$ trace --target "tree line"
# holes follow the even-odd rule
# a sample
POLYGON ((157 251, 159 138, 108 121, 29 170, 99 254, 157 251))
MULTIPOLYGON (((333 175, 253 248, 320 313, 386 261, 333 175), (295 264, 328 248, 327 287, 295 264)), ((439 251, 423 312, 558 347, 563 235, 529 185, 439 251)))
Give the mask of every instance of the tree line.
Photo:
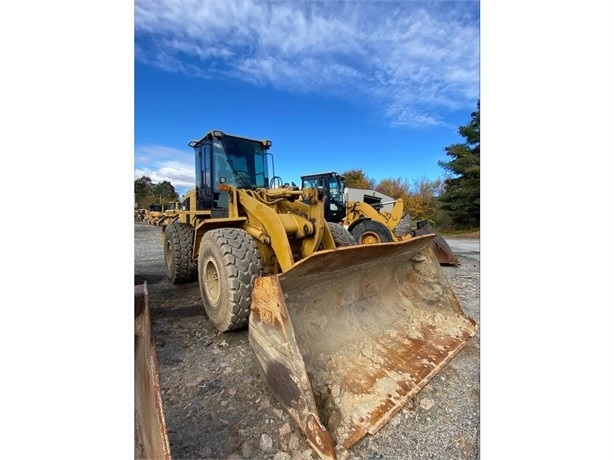
MULTIPOLYGON (((405 178, 387 178, 377 181, 370 179, 362 169, 350 169, 343 173, 347 187, 372 189, 396 199, 402 198, 404 205, 404 211, 408 212, 412 220, 428 220, 439 230, 445 232, 473 230, 479 229, 480 223, 480 103, 478 99, 476 111, 472 112, 470 122, 458 128, 458 133, 464 140, 443 148, 450 161, 439 161, 438 165, 445 170, 444 178, 433 180, 424 177, 415 179, 411 183, 405 178)), ((179 197, 171 183, 166 181, 154 185, 149 177, 144 176, 135 181, 135 202, 137 207, 146 209, 153 204, 163 204, 178 201, 179 197)))
POLYGON ((139 209, 149 209, 150 205, 161 204, 166 204, 179 201, 179 195, 175 190, 174 186, 168 181, 164 181, 156 184, 152 182, 151 177, 143 176, 140 178, 135 180, 135 207, 139 209))

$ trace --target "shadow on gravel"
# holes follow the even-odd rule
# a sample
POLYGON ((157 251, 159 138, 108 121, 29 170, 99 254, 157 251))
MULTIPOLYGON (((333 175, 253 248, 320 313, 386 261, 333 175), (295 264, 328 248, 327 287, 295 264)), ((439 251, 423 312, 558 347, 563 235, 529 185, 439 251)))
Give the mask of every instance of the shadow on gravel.
POLYGON ((156 284, 161 282, 165 279, 165 275, 135 275, 135 285, 143 284, 145 280, 149 284, 147 285, 151 285, 156 284))
POLYGON ((206 314, 202 305, 198 304, 194 304, 196 305, 184 306, 179 308, 165 309, 151 309, 154 316, 162 318, 185 318, 196 317, 200 316, 206 318, 207 318, 206 314))

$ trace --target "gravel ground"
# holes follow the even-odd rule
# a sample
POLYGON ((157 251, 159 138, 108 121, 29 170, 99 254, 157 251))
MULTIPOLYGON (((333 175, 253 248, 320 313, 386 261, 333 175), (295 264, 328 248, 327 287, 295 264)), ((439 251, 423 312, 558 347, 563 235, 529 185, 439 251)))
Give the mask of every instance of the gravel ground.
MULTIPOLYGON (((197 282, 176 286, 166 282, 160 228, 135 221, 135 284, 148 283, 154 335, 159 364, 162 397, 173 459, 318 459, 300 429, 273 396, 258 373, 246 330, 221 334, 209 323, 201 301, 197 282)), ((480 407, 480 333, 476 334, 465 347, 437 376, 386 425, 375 435, 368 435, 352 447, 347 454, 349 459, 479 459, 480 407)), ((480 324, 479 311, 480 261, 459 255, 461 266, 443 268, 466 314, 480 324)), ((138 445, 135 449, 135 458, 140 458, 138 445)))

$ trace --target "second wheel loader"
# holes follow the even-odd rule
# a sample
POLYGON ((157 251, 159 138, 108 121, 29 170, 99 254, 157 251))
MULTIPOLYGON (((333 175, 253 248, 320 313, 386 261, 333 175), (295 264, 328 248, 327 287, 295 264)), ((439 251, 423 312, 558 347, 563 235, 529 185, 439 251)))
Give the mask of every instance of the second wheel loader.
POLYGON ((326 191, 325 210, 325 216, 328 221, 340 223, 348 229, 358 244, 370 244, 404 240, 421 235, 434 235, 430 245, 441 265, 459 265, 459 261, 448 244, 442 236, 438 234, 432 225, 426 220, 418 221, 416 228, 412 229, 409 223, 407 214, 403 215, 404 206, 402 199, 393 200, 382 202, 383 195, 377 196, 375 191, 371 190, 353 189, 361 192, 359 197, 350 197, 343 177, 334 171, 301 176, 302 187, 311 186, 320 186, 326 191), (390 210, 383 209, 387 205, 393 205, 390 210))
POLYGON ((327 222, 325 215, 326 191, 320 187, 272 186, 284 182, 274 175, 270 141, 246 138, 214 130, 188 145, 194 149, 196 170, 195 209, 178 210, 174 219, 162 228, 168 281, 178 284, 198 279, 202 301, 209 320, 222 332, 246 328, 260 373, 276 398, 304 432, 309 443, 321 458, 333 459, 369 433, 375 434, 462 349, 476 331, 476 323, 465 315, 438 262, 429 248, 433 234, 377 245, 357 245, 350 232, 340 224, 327 222))

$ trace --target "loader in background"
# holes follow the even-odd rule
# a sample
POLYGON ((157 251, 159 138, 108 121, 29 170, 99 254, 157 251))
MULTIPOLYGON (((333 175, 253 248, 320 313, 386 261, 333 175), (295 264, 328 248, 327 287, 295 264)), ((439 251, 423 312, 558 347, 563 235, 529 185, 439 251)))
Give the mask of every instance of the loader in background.
POLYGON ((435 235, 431 243, 431 247, 435 253, 440 264, 445 265, 460 265, 459 261, 446 241, 427 220, 418 221, 416 228, 412 228, 411 221, 408 214, 403 212, 404 205, 402 199, 393 199, 373 190, 363 189, 350 189, 346 187, 344 177, 335 172, 326 172, 301 176, 302 187, 313 186, 320 186, 325 189, 327 197, 325 203, 325 216, 328 221, 340 223, 348 229, 358 244, 370 244, 405 240, 420 235, 435 235))
POLYGON ((182 208, 183 204, 182 200, 177 202, 170 202, 162 204, 156 204, 150 205, 149 209, 148 218, 148 223, 152 225, 161 226, 167 225, 168 222, 176 215, 176 211, 182 208))
MULTIPOLYGON (((171 221, 176 220, 176 217, 183 217, 185 221, 187 217, 193 215, 193 213, 188 213, 180 214, 179 210, 188 211, 196 211, 196 189, 194 188, 187 191, 181 200, 182 201, 170 203, 166 205, 161 215, 157 225, 162 226, 162 234, 164 234, 165 229, 171 221)), ((186 223, 190 223, 187 220, 186 223)))
POLYGON ((191 224, 195 223, 189 219, 195 219, 196 203, 196 189, 193 188, 186 192, 179 203, 178 201, 173 208, 164 212, 164 218, 160 224, 162 227, 162 233, 163 235, 168 224, 178 219, 182 223, 191 224), (179 211, 189 211, 186 213, 179 213, 179 211))
POLYGON ((164 211, 164 207, 160 204, 153 204, 149 206, 147 217, 147 223, 151 225, 159 225, 159 224, 163 217, 164 211))
POLYGON ((430 246, 433 234, 377 245, 357 245, 350 232, 340 224, 326 221, 324 188, 287 186, 275 175, 270 140, 256 140, 213 130, 188 145, 194 149, 196 170, 195 209, 178 210, 173 220, 163 227, 163 242, 168 281, 178 284, 198 279, 202 301, 209 320, 221 333, 248 327, 249 340, 262 376, 276 398, 306 435, 308 442, 321 458, 334 459, 368 433, 375 434, 462 349, 476 331, 476 322, 465 316, 430 246))

